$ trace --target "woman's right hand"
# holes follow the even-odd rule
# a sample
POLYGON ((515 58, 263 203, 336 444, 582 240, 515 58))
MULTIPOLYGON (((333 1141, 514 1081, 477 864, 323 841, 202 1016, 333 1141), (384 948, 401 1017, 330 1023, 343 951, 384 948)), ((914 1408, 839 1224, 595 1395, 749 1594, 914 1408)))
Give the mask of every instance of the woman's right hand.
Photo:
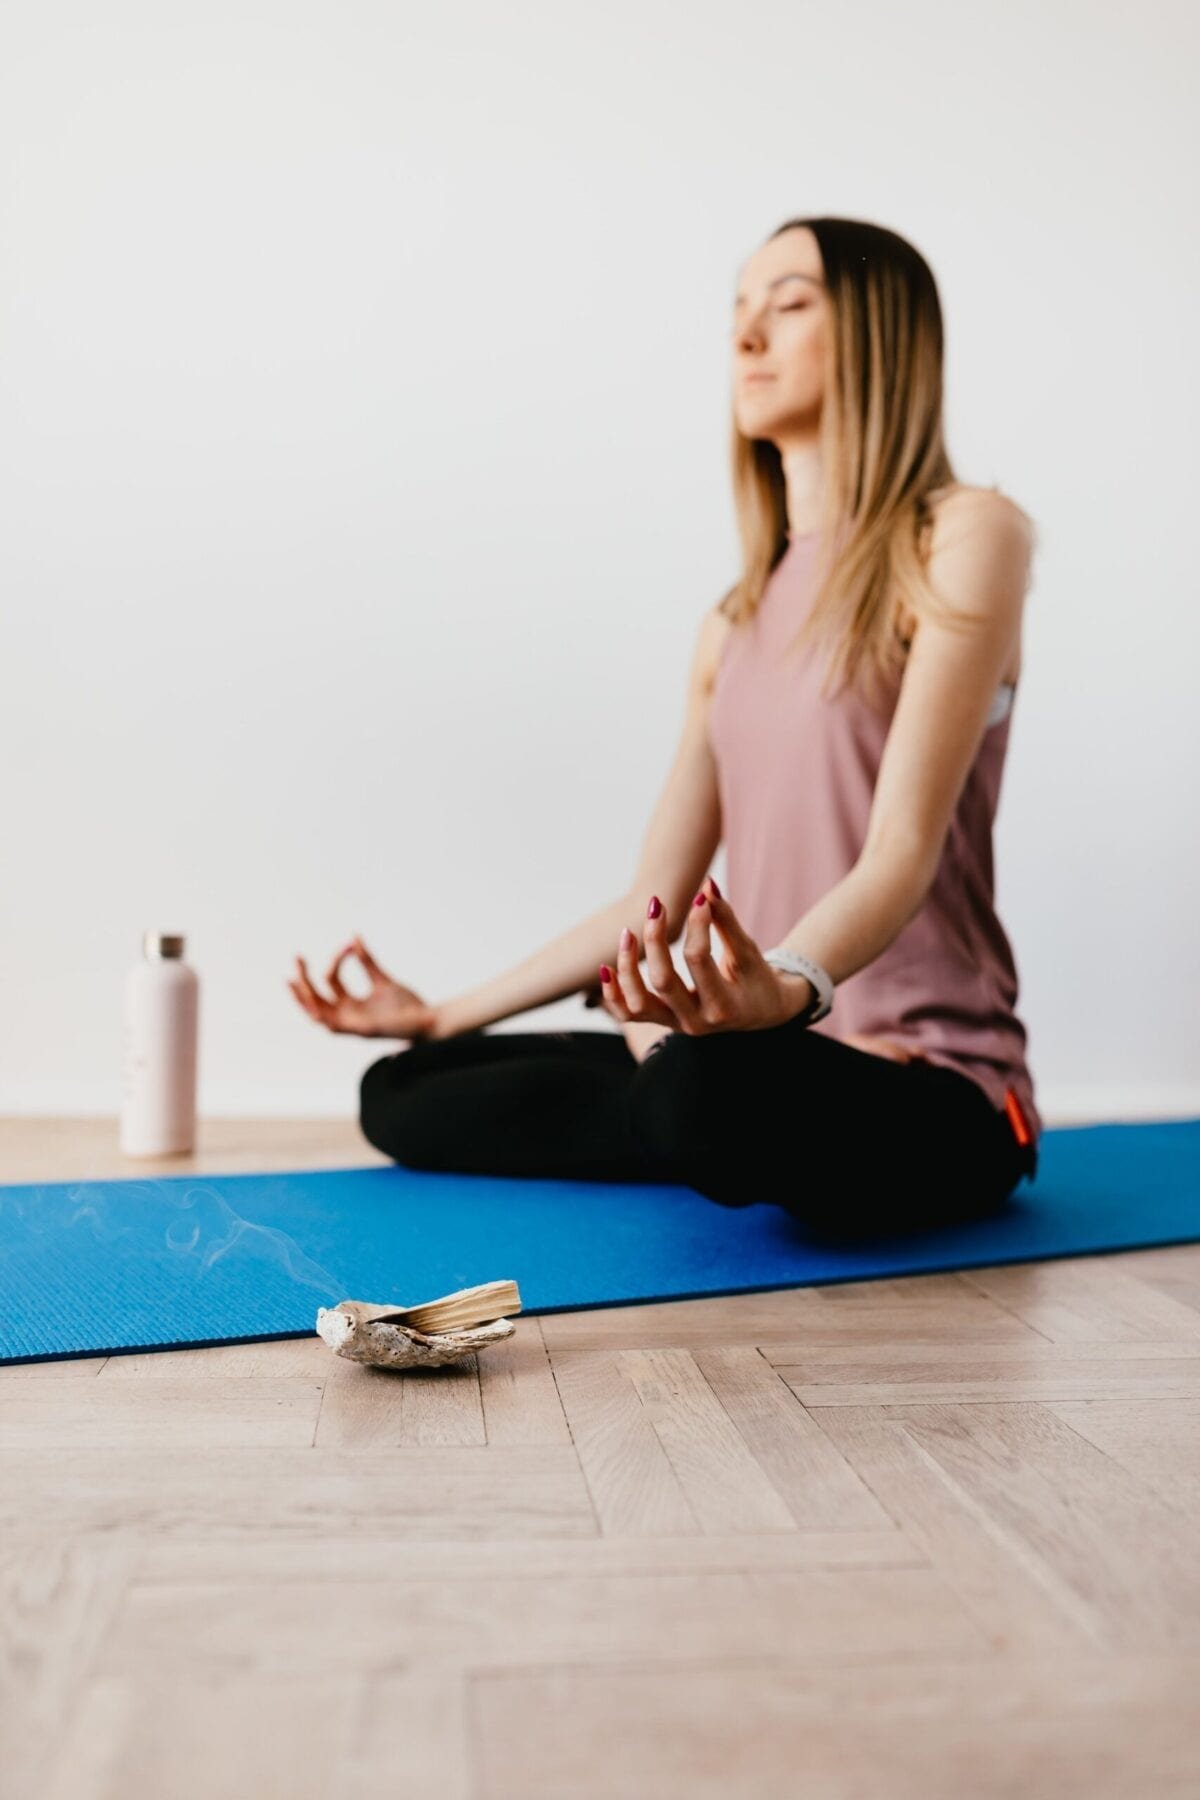
POLYGON ((363 1036, 411 1039, 429 1034, 436 1022, 436 1011, 413 990, 387 975, 371 955, 360 937, 354 937, 336 954, 325 976, 334 996, 329 1000, 314 987, 303 958, 296 955, 298 975, 286 983, 308 1016, 332 1031, 363 1036), (371 983, 369 993, 361 998, 347 991, 341 981, 340 966, 349 955, 357 956, 371 983))

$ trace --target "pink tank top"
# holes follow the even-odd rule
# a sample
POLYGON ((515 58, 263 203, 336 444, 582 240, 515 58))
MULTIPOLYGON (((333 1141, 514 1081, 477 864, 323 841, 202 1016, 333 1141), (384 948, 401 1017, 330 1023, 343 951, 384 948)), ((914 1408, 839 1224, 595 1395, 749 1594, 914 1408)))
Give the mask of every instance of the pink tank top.
MULTIPOLYGON (((753 619, 728 631, 710 697, 709 734, 718 774, 730 901, 747 931, 764 950, 777 944, 854 864, 864 843, 876 778, 898 692, 890 697, 881 716, 849 687, 828 700, 820 691, 826 650, 810 643, 775 667, 803 622, 812 594, 818 540, 815 533, 793 537, 770 577, 753 619)), ((809 1029, 843 1040, 859 1035, 885 1038, 932 1063, 958 1070, 975 1081, 997 1108, 1006 1111, 1018 1141, 1039 1140, 1043 1128, 1026 1059, 1027 1033, 1015 1009, 1019 984, 1012 949, 994 908, 992 830, 1008 741, 1013 687, 1002 686, 950 826, 935 880, 919 910, 882 954, 836 987, 832 1012, 809 1029)))

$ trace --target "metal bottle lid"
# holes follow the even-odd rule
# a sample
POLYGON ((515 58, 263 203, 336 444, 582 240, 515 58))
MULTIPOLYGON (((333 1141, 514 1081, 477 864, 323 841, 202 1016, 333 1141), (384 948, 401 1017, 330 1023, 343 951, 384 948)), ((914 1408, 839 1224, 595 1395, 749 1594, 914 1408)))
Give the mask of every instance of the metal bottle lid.
POLYGON ((154 959, 183 958, 186 938, 183 934, 167 934, 156 931, 145 931, 143 935, 144 954, 147 958, 154 959))

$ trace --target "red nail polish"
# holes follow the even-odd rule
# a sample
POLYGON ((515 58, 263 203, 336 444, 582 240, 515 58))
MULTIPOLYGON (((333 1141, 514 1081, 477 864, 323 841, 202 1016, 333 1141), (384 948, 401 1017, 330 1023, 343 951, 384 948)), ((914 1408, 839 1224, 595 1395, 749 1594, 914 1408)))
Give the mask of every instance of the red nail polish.
POLYGON ((600 967, 600 975, 602 983, 607 984, 611 979, 611 970, 608 965, 602 964, 600 967))
POLYGON ((699 906, 703 905, 705 900, 703 893, 698 893, 695 898, 694 905, 699 906))
POLYGON ((647 910, 647 917, 652 919, 658 917, 662 910, 661 902, 656 895, 651 897, 647 910))
POLYGON ((718 898, 722 897, 721 892, 715 878, 710 877, 713 893, 718 898))

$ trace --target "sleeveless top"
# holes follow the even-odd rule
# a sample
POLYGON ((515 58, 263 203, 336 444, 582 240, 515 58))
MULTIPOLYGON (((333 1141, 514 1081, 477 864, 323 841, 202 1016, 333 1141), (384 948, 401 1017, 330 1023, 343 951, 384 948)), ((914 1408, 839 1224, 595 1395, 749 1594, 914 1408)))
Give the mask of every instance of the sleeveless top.
MULTIPOLYGON (((821 692, 825 652, 811 642, 776 666, 804 621, 813 592, 818 535, 791 536, 752 618, 727 633, 710 695, 709 738, 717 769, 730 904, 761 950, 773 947, 855 865, 865 838, 878 770, 899 691, 897 686, 879 714, 848 686, 829 700, 821 692)), ((1013 683, 1001 687, 951 822, 935 879, 919 910, 884 951, 836 987, 832 1012, 808 1028, 844 1041, 861 1034, 888 1039, 906 1055, 962 1072, 978 1085, 997 1109, 1006 1111, 1019 1142, 1039 1140, 1043 1127, 1026 1058, 1027 1032, 1016 1011, 1018 980, 1012 949, 994 907, 992 830, 1009 736, 1013 683)))

